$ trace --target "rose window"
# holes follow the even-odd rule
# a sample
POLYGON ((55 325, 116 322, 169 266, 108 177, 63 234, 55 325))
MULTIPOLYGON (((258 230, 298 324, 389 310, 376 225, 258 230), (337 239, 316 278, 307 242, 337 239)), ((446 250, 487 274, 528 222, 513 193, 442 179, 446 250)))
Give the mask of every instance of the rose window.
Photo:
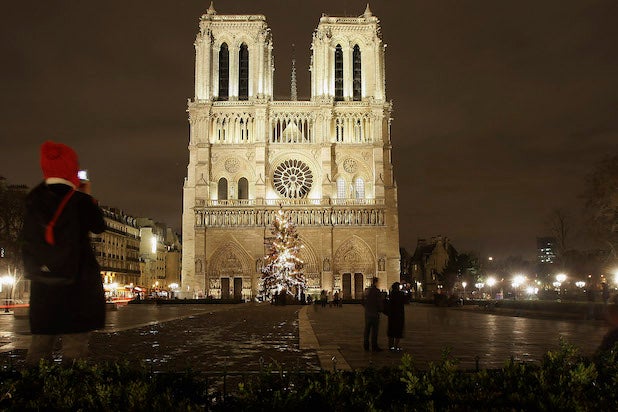
POLYGON ((313 176, 311 170, 303 161, 295 160, 287 160, 282 163, 275 169, 273 181, 276 190, 283 196, 289 198, 304 198, 310 191, 313 181, 313 176))

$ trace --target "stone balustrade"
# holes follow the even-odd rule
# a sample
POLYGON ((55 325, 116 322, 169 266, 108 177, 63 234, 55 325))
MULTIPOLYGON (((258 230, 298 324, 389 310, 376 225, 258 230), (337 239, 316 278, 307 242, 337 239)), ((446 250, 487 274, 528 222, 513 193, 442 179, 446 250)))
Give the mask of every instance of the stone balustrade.
POLYGON ((332 203, 328 206, 322 205, 320 200, 315 200, 318 204, 289 202, 292 200, 309 200, 307 199, 288 199, 284 202, 279 201, 274 205, 264 204, 264 209, 255 209, 255 203, 247 203, 256 201, 242 200, 212 201, 204 202, 203 206, 194 207, 196 227, 263 227, 272 225, 275 220, 280 206, 292 206, 284 208, 285 212, 289 212, 292 220, 297 227, 314 226, 385 226, 385 209, 383 199, 379 202, 366 200, 362 204, 358 200, 346 199, 350 202, 344 202, 342 198, 336 203, 332 203))

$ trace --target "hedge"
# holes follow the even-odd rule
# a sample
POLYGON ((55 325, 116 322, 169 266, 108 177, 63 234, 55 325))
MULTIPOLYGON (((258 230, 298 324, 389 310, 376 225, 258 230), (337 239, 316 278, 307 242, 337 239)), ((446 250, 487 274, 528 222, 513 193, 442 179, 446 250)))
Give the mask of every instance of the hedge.
POLYGON ((19 369, 6 367, 0 371, 0 410, 15 411, 43 410, 122 411, 214 411, 231 410, 254 411, 421 411, 514 411, 523 410, 556 411, 618 410, 618 345, 612 350, 590 357, 581 356, 574 346, 562 343, 559 350, 548 352, 540 363, 525 363, 507 360, 502 368, 473 371, 460 370, 448 351, 444 352, 441 361, 433 363, 423 370, 416 368, 412 356, 404 355, 398 368, 370 368, 354 371, 285 371, 272 367, 255 375, 244 377, 228 394, 221 391, 221 381, 207 374, 189 370, 177 373, 153 373, 145 367, 111 363, 99 364, 77 363, 71 366, 41 362, 38 367, 19 369))

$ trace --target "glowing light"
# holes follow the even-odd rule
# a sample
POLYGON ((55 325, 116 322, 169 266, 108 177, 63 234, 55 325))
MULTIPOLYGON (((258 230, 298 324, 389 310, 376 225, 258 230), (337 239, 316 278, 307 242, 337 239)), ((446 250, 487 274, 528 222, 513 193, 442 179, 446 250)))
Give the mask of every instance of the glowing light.
POLYGON ((495 278, 491 277, 490 277, 487 279, 487 283, 489 287, 493 287, 496 283, 497 282, 495 278))
POLYGON ((526 279, 524 275, 515 275, 512 281, 512 286, 513 288, 517 288, 523 284, 525 283, 526 279))
POLYGON ((556 280, 561 283, 563 283, 566 279, 567 278, 566 274, 562 273, 556 275, 556 280))
POLYGON ((583 281, 577 281, 575 284, 577 287, 581 289, 581 288, 585 287, 586 283, 583 281))

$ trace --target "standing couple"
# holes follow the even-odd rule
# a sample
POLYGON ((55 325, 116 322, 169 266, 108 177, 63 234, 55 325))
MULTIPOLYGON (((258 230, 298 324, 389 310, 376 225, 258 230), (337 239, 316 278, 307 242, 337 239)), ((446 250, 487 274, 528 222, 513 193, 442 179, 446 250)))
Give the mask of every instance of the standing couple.
POLYGON ((394 282, 391 288, 388 300, 386 303, 382 294, 377 287, 378 277, 373 277, 371 287, 366 290, 363 303, 365 311, 365 316, 364 339, 363 343, 365 351, 381 352, 383 349, 378 346, 378 336, 380 312, 387 314, 388 318, 388 322, 387 333, 390 351, 400 351, 399 343, 403 335, 403 329, 405 317, 404 310, 404 296, 400 289, 400 282, 394 282), (371 337, 371 348, 370 345, 370 335, 371 337))

